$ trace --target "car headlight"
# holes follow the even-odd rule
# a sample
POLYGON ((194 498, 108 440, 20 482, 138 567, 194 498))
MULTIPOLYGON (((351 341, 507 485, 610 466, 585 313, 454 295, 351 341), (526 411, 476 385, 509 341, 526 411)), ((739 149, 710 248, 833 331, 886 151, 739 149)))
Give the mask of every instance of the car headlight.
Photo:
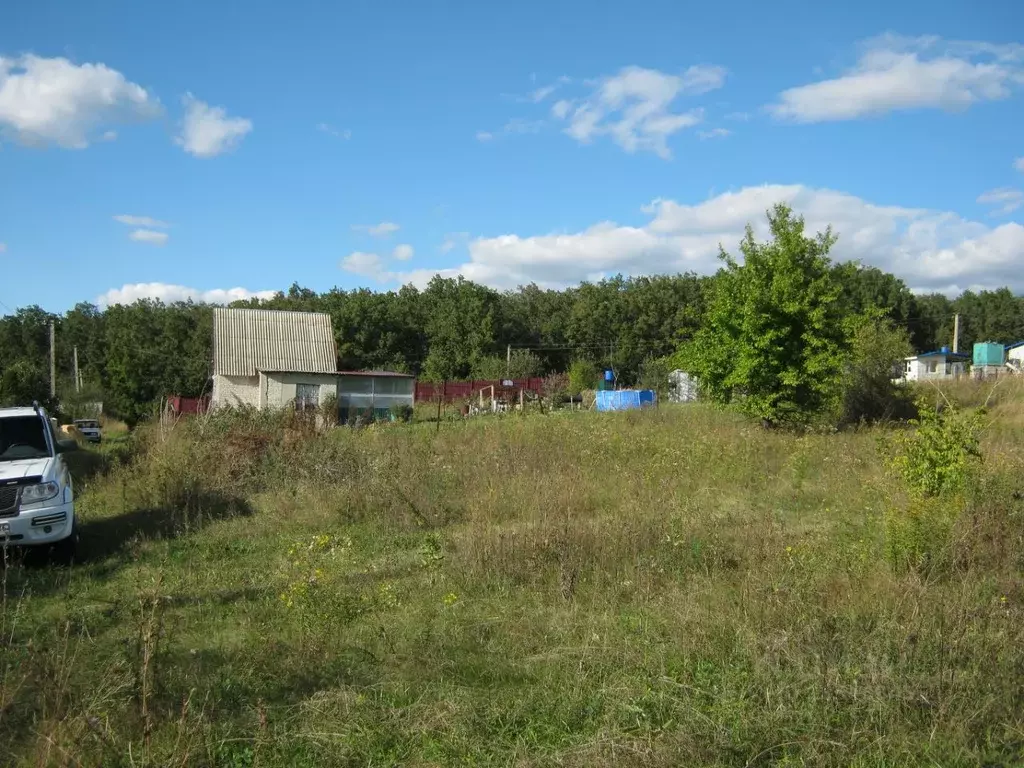
POLYGON ((31 504, 46 501, 55 497, 60 492, 60 488, 58 484, 54 482, 47 482, 28 486, 22 488, 21 504, 31 504))

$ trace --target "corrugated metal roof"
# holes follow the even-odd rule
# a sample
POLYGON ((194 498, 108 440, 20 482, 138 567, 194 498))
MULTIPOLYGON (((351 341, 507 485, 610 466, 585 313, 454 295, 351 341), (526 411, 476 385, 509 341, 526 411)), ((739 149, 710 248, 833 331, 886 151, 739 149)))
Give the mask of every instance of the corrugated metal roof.
POLYGON ((285 371, 307 373, 335 373, 337 368, 336 348, 330 316, 324 313, 252 309, 214 308, 214 374, 234 376, 254 376, 260 371, 285 371))

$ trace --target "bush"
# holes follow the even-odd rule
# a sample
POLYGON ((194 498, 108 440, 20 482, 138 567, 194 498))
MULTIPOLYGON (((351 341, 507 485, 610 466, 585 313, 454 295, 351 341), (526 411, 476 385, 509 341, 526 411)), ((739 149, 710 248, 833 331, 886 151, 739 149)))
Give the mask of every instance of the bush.
POLYGON ((338 424, 339 420, 339 399, 337 395, 332 393, 326 396, 320 406, 321 417, 325 426, 334 426, 338 424))
POLYGON ((575 396, 586 390, 596 389, 600 375, 596 365, 592 361, 585 359, 577 359, 571 363, 568 372, 568 394, 575 396))
POLYGON ((390 412, 394 421, 406 423, 412 420, 414 410, 412 405, 405 404, 396 404, 391 407, 390 412))
POLYGON ((920 401, 920 419, 910 422, 917 427, 915 431, 899 435, 893 440, 888 464, 905 485, 909 498, 904 504, 889 503, 885 519, 886 551, 892 565, 898 569, 912 568, 931 572, 946 562, 954 526, 965 505, 965 495, 975 478, 980 461, 979 436, 982 426, 982 412, 961 411, 950 405, 936 410, 920 401))
POLYGON ((542 360, 530 350, 517 349, 512 351, 510 357, 494 355, 481 357, 474 362, 472 369, 473 378, 489 380, 494 380, 531 378, 538 375, 542 368, 542 360))
POLYGON ((879 312, 872 311, 848 320, 850 351, 843 382, 843 393, 839 421, 841 425, 911 419, 917 414, 910 390, 892 381, 897 367, 912 351, 907 332, 879 312))
POLYGON ((668 391, 669 383, 669 375, 672 369, 667 358, 659 358, 649 357, 641 364, 637 383, 639 388, 655 391, 660 397, 668 391))
POLYGON ((567 374, 563 373, 552 373, 544 378, 542 385, 542 393, 545 399, 552 407, 565 401, 569 395, 569 378, 567 374))
POLYGON ((963 411, 951 405, 933 409, 923 402, 919 402, 920 417, 910 423, 917 427, 914 432, 898 434, 893 440, 894 450, 889 464, 902 479, 911 493, 919 498, 952 497, 963 493, 974 477, 980 461, 979 439, 984 411, 963 411))

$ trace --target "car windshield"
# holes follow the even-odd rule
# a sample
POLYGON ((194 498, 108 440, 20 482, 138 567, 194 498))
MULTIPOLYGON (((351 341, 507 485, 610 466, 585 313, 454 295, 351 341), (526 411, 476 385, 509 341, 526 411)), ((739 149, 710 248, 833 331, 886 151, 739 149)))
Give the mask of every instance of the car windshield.
POLYGON ((99 428, 99 422, 92 420, 79 420, 74 422, 77 427, 82 428, 99 428))
POLYGON ((0 462, 27 459, 44 458, 50 455, 46 439, 43 420, 36 416, 19 416, 15 417, 0 418, 0 462))

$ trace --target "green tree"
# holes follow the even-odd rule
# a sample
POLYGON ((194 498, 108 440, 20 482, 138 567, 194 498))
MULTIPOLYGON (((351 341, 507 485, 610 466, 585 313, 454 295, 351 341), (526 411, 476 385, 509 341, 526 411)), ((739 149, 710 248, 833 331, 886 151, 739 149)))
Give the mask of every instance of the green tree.
POLYGON ((513 350, 509 357, 491 355, 478 358, 474 365, 473 372, 473 378, 490 380, 503 379, 524 379, 538 376, 542 368, 542 362, 540 358, 528 350, 519 349, 513 350))
POLYGON ((56 405, 50 399, 48 374, 43 366, 23 358, 5 367, 0 375, 0 407, 21 406, 30 406, 34 400, 50 409, 56 405))
POLYGON ((598 384, 600 374, 596 365, 588 359, 577 359, 572 362, 568 371, 568 393, 573 396, 579 395, 581 391, 595 389, 598 384))
POLYGON ((495 329, 499 314, 499 297, 494 291, 461 278, 451 279, 434 276, 423 294, 428 350, 423 373, 425 379, 438 381, 465 379, 470 377, 475 361, 482 356, 496 353, 495 329))
POLYGON ((828 253, 835 240, 830 229, 812 238, 804 235, 804 221, 781 203, 767 213, 772 238, 764 243, 756 242, 750 225, 740 246, 744 259, 742 264, 721 250, 724 269, 718 273, 705 324, 683 351, 686 370, 698 378, 706 395, 719 403, 737 401, 741 409, 769 424, 802 422, 835 408, 840 391, 846 342, 840 310, 840 290, 831 277, 828 253))
POLYGON ((669 375, 673 368, 668 357, 650 357, 641 364, 637 379, 637 386, 642 389, 653 390, 661 398, 667 393, 669 385, 669 375))
POLYGON ((846 424, 911 418, 916 412, 909 390, 895 383, 894 379, 900 372, 904 358, 911 354, 912 350, 907 331, 893 322, 879 309, 870 309, 865 312, 851 317, 847 322, 850 345, 843 386, 843 400, 840 422, 846 424))
POLYGON ((129 427, 133 427, 149 415, 160 392, 162 367, 156 346, 159 333, 157 314, 163 305, 159 302, 143 300, 130 305, 115 305, 106 310, 105 339, 108 353, 103 375, 104 397, 104 409, 123 420, 129 427))

